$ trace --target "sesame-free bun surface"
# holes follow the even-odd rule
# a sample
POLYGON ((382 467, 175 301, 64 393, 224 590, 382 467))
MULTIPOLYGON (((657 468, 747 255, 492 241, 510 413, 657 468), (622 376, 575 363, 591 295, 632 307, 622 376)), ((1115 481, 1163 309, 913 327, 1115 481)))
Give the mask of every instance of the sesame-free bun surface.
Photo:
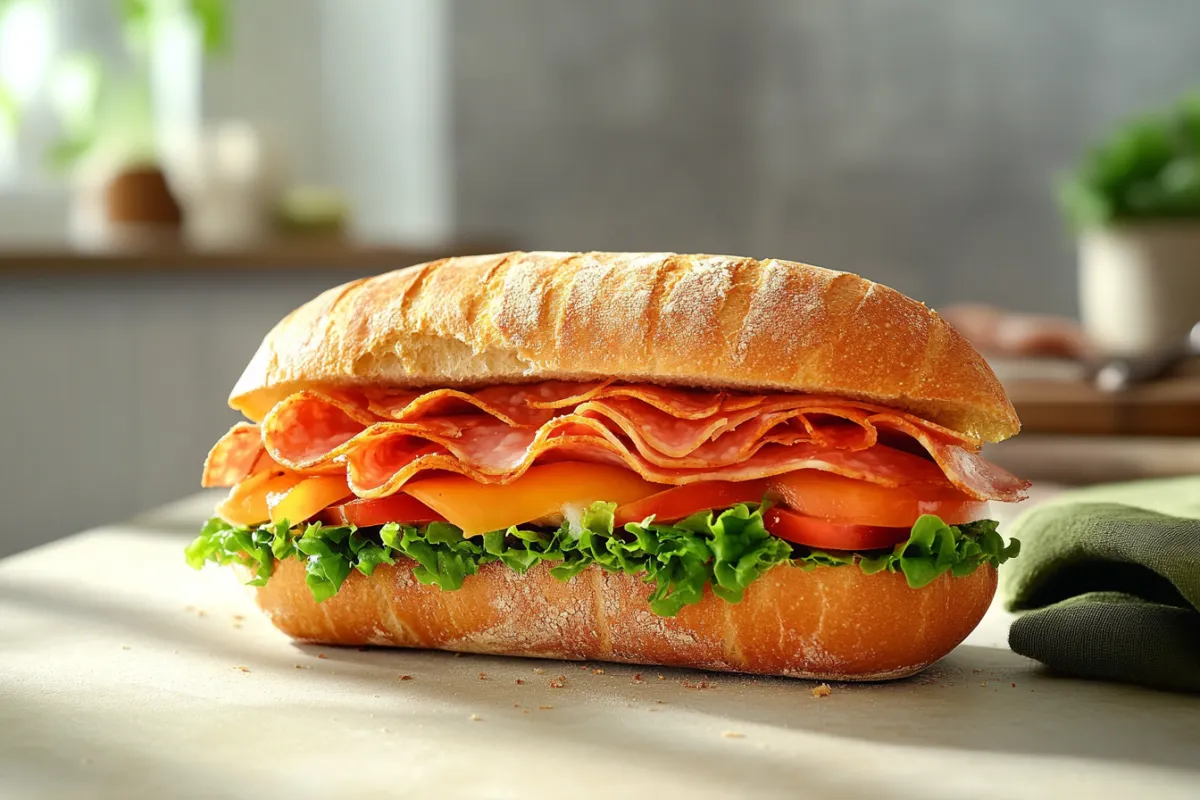
POLYGON ((994 373, 967 341, 930 309, 898 292, 855 275, 793 262, 704 255, 530 252, 445 259, 360 280, 327 291, 286 317, 268 334, 231 394, 230 406, 259 421, 278 400, 301 388, 474 386, 544 380, 591 380, 602 378, 707 388, 835 394, 905 410, 981 441, 999 441, 1019 431, 1018 419, 994 373))
POLYGON ((299 640, 324 644, 410 647, 516 656, 611 661, 832 680, 884 680, 912 675, 946 655, 975 628, 995 595, 996 569, 985 565, 966 577, 941 576, 922 589, 911 589, 902 574, 883 572, 867 576, 854 566, 822 567, 809 571, 789 566, 774 567, 750 585, 740 603, 725 602, 706 589, 705 597, 670 619, 654 615, 645 599, 651 590, 639 577, 605 571, 594 564, 566 583, 552 578, 547 564, 539 564, 522 575, 497 562, 485 565, 454 592, 419 583, 411 572, 415 563, 408 559, 378 566, 369 578, 353 570, 336 596, 317 604, 306 584, 303 561, 281 560, 266 585, 255 590, 258 604, 278 629, 299 640))

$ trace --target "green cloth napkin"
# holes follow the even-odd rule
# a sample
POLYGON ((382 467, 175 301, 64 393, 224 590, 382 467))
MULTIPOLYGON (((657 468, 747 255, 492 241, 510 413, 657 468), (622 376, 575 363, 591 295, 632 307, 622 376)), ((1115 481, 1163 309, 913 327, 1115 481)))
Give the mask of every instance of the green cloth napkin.
POLYGON ((1068 492, 1022 515, 1007 532, 1021 540, 1021 555, 1002 569, 1005 603, 1011 611, 1026 612, 1010 627, 1009 644, 1015 652, 1035 659, 1060 672, 1081 677, 1120 680, 1170 690, 1200 691, 1200 476, 1093 487, 1068 492))

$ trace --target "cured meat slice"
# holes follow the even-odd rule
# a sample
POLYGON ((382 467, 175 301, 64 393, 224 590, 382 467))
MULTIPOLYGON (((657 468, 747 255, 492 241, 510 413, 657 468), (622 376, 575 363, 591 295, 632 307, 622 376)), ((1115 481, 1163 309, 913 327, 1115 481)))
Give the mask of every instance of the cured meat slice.
POLYGON ((704 480, 749 480, 806 468, 821 469, 887 486, 927 483, 945 485, 947 481, 935 463, 915 455, 881 445, 861 450, 843 450, 808 442, 785 443, 761 442, 756 452, 741 462, 724 466, 670 467, 653 463, 638 453, 601 420, 574 414, 552 420, 520 451, 515 441, 500 444, 499 455, 486 450, 500 434, 481 424, 474 435, 436 446, 437 450, 421 449, 416 437, 381 433, 378 440, 353 449, 346 455, 350 488, 361 497, 382 497, 397 491, 422 470, 454 471, 485 483, 505 483, 515 479, 549 452, 567 447, 572 459, 623 464, 649 481, 668 484, 681 484, 704 480))
POLYGON ((430 470, 457 472, 491 484, 509 482, 539 461, 571 459, 623 464, 651 481, 674 484, 703 480, 746 480, 804 468, 822 469, 884 485, 928 482, 954 485, 978 499, 1018 500, 1027 484, 982 458, 970 441, 958 434, 905 413, 856 401, 809 395, 747 395, 601 383, 549 383, 493 387, 471 392, 446 389, 427 392, 362 393, 300 391, 279 402, 258 428, 244 423, 231 430, 213 449, 205 466, 205 485, 230 485, 261 468, 284 468, 308 474, 336 474, 345 469, 352 491, 365 498, 392 494, 415 475, 430 470), (908 452, 907 443, 928 453, 908 452))
POLYGON ((514 427, 539 427, 554 416, 556 408, 576 405, 603 389, 605 383, 584 384, 560 382, 545 382, 540 384, 489 387, 469 393, 457 390, 445 389, 423 392, 408 392, 368 395, 369 409, 379 418, 406 422, 428 417, 483 412, 514 427))
POLYGON ((256 466, 265 452, 259 426, 245 422, 239 422, 220 438, 207 455, 204 465, 201 482, 202 487, 223 487, 232 486, 242 480, 255 471, 256 466))
POLYGON ((925 449, 953 484, 966 493, 980 500, 995 500, 1014 502, 1025 498, 1030 483, 985 459, 979 452, 947 441, 938 435, 932 434, 906 417, 892 412, 872 415, 871 420, 876 426, 900 431, 917 440, 925 449))
POLYGON ((262 422, 262 440, 267 450, 277 462, 294 470, 302 470, 328 463, 345 452, 351 439, 376 423, 374 415, 363 416, 361 407, 353 403, 348 403, 327 394, 304 390, 294 394, 277 404, 262 422))

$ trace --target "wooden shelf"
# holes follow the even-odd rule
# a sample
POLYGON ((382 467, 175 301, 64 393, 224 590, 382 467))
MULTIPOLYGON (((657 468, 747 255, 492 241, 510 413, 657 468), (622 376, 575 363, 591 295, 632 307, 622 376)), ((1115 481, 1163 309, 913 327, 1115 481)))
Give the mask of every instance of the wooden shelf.
POLYGON ((40 275, 75 276, 106 274, 154 273, 239 272, 262 270, 282 270, 305 271, 334 270, 359 273, 381 272, 451 256, 502 252, 512 249, 511 245, 495 241, 452 241, 443 245, 412 247, 372 247, 340 242, 296 240, 283 242, 248 251, 202 251, 168 248, 134 252, 90 253, 61 250, 0 251, 0 275, 36 276, 40 275))
POLYGON ((1181 365, 1173 376, 1119 393, 1105 393, 1087 381, 1084 364, 1058 359, 992 359, 992 364, 1021 420, 1023 434, 1038 433, 1066 435, 1200 437, 1200 358, 1181 365))

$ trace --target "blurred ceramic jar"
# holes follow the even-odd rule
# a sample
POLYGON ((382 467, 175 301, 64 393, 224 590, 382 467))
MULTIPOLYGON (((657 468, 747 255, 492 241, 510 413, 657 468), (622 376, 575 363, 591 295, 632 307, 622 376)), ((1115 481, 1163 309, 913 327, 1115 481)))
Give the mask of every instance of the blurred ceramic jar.
POLYGON ((204 129, 199 135, 174 141, 165 160, 171 183, 185 209, 185 234, 188 244, 199 249, 218 250, 243 250, 263 244, 273 234, 273 215, 281 185, 279 165, 263 134, 248 123, 227 122, 204 129))
POLYGON ((1200 222, 1147 221, 1112 225, 1083 232, 1080 238, 1079 289, 1081 319, 1088 337, 1096 348, 1110 354, 1133 355, 1153 353, 1178 344, 1200 318, 1200 222))

